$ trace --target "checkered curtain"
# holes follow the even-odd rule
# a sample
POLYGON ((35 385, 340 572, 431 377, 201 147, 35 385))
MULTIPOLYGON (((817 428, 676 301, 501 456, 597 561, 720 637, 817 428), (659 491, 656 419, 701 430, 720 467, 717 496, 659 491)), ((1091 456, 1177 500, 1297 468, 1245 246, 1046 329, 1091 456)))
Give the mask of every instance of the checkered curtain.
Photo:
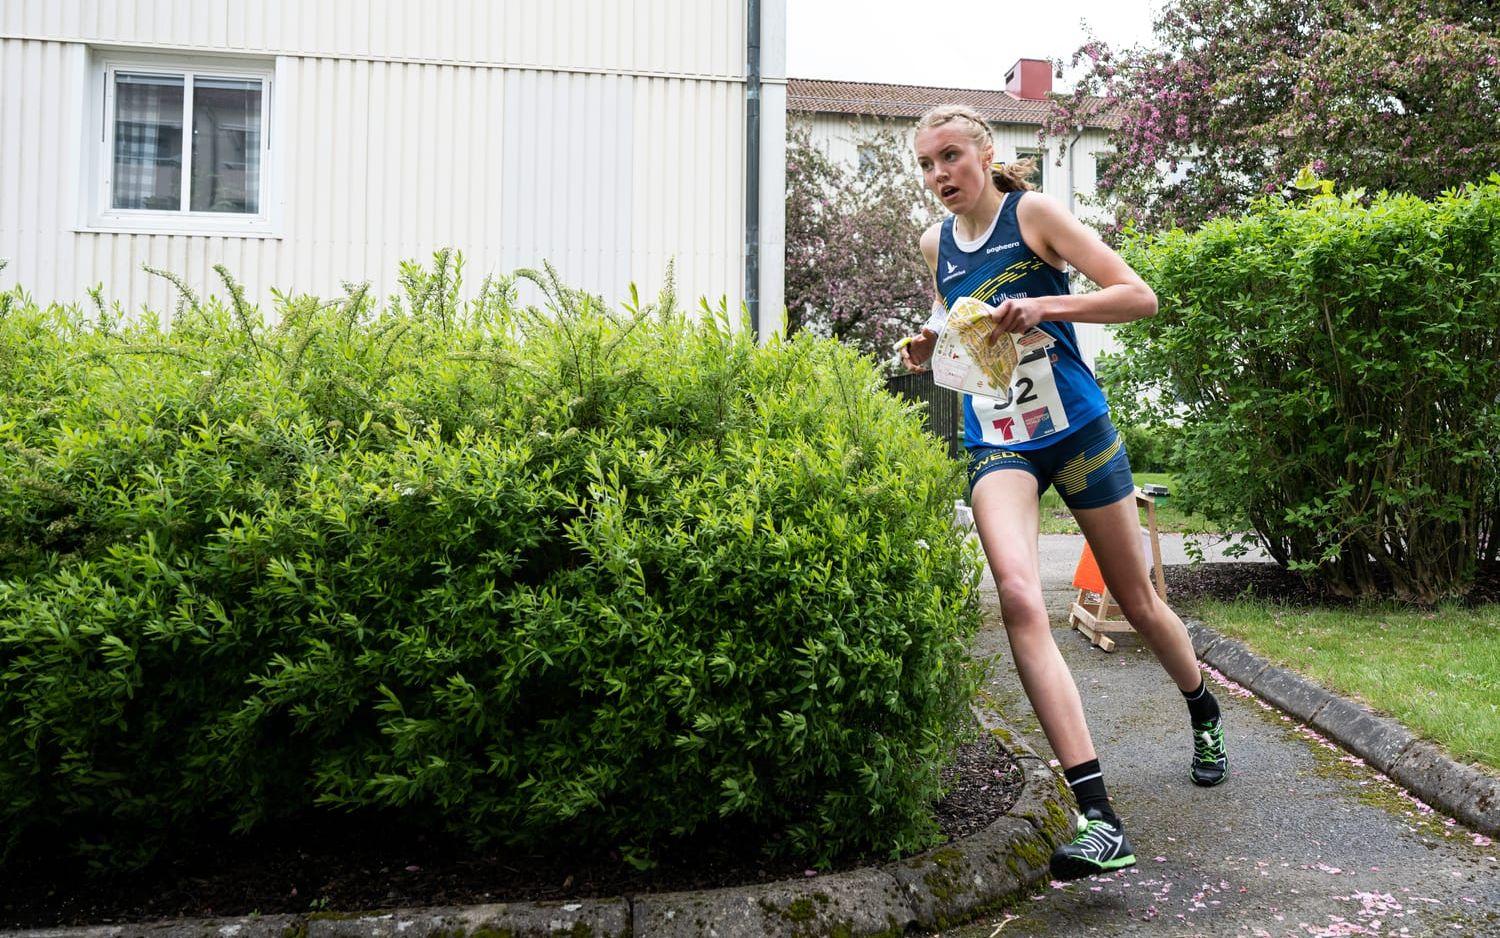
POLYGON ((116 78, 113 207, 123 209, 180 209, 182 159, 183 78, 177 77, 117 74, 116 78))

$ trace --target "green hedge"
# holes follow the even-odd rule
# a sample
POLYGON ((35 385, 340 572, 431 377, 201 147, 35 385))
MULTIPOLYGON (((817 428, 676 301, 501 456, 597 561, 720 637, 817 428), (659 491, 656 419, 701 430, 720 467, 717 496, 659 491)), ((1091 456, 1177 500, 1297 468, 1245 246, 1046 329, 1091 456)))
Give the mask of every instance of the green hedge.
POLYGON ((1368 594, 1386 590, 1424 601, 1468 590, 1479 562, 1500 551, 1500 180, 1499 176, 1431 202, 1401 195, 1320 194, 1300 203, 1268 199, 1242 217, 1217 219, 1193 234, 1177 231, 1131 240, 1124 255, 1158 292, 1161 313, 1119 331, 1126 348, 1116 378, 1156 402, 1142 411, 1182 419, 1183 505, 1227 526, 1247 520, 1277 561, 1313 572, 1339 593, 1368 594))
POLYGON ((491 842, 531 847, 616 846, 641 863, 670 839, 729 826, 816 862, 848 849, 911 850, 933 839, 932 804, 977 676, 964 648, 978 622, 977 559, 951 527, 952 466, 913 413, 884 392, 874 365, 832 342, 803 338, 758 349, 719 312, 685 316, 669 296, 616 313, 546 274, 525 273, 550 297, 546 311, 519 307, 512 280, 487 282, 476 302, 458 302, 456 269, 444 252, 433 270, 404 266, 404 291, 379 310, 362 287, 335 303, 282 298, 274 329, 241 302, 201 302, 186 292, 171 326, 117 323, 109 310, 40 309, 13 290, 0 303, 0 845, 14 858, 29 846, 61 842, 110 864, 140 863, 186 823, 251 827, 312 811, 387 812, 491 842))
POLYGON ((1120 353, 1105 353, 1100 356, 1094 370, 1109 402, 1111 417, 1125 442, 1133 472, 1178 473, 1182 465, 1181 440, 1182 434, 1180 426, 1149 401, 1143 401, 1139 396, 1140 389, 1136 385, 1136 373, 1120 353))

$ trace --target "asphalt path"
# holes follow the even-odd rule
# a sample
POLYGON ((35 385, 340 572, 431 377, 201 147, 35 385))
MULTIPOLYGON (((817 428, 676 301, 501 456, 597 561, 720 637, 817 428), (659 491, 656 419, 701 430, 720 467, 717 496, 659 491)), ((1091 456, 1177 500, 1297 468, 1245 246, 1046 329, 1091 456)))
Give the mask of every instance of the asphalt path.
MULTIPOLYGON (((1191 741, 1186 706, 1164 671, 1134 633, 1118 633, 1115 652, 1101 652, 1066 624, 1072 574, 1082 548, 1081 535, 1042 537, 1043 580, 1055 637, 1078 685, 1111 796, 1137 851, 1138 864, 1127 871, 1066 884, 1054 882, 1034 897, 969 926, 940 933, 955 938, 1005 938, 1047 935, 1192 936, 1500 935, 1500 847, 1421 804, 1359 760, 1215 673, 1208 675, 1225 717, 1231 779, 1217 788, 1199 789, 1188 780, 1191 741)), ((1053 755, 1015 676, 991 580, 986 576, 987 617, 974 651, 992 660, 988 688, 1007 718, 1041 755, 1053 755)), ((1164 563, 1185 562, 1181 537, 1164 537, 1164 563)))

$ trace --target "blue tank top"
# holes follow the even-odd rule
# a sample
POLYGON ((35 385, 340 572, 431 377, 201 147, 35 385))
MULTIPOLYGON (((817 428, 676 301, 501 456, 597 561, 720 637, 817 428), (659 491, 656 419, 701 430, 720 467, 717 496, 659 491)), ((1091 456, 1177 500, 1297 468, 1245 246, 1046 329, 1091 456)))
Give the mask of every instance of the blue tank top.
MULTIPOLYGON (((965 447, 992 446, 1019 451, 1032 450, 1053 444, 1109 410, 1102 390, 1082 357, 1072 323, 1047 320, 1021 338, 1021 358, 1012 381, 1008 401, 964 394, 965 447)), ((1069 294, 1066 274, 1041 259, 1024 243, 1017 218, 1017 207, 1025 193, 1006 193, 988 236, 972 252, 961 249, 955 240, 953 215, 943 221, 937 259, 937 286, 945 307, 968 295, 994 307, 1007 298, 1069 294)))

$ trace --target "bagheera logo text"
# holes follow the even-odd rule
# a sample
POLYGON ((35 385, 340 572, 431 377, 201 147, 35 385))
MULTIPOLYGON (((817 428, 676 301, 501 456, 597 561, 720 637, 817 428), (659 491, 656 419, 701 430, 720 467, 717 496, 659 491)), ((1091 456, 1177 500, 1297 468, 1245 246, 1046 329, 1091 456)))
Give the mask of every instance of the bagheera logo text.
POLYGON ((986 249, 985 254, 992 254, 1016 248, 1020 246, 1020 242, 1017 241, 999 245, 986 249))

